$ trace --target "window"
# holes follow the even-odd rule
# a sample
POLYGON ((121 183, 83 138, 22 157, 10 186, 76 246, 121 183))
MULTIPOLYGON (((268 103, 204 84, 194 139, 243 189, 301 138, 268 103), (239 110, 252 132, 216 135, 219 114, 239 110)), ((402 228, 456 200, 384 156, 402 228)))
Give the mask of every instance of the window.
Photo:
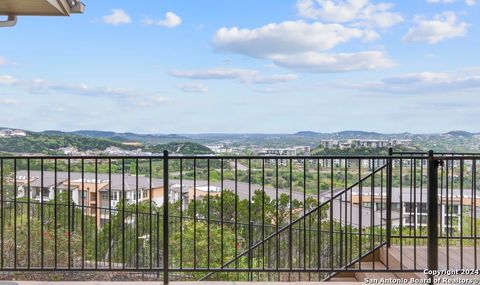
POLYGON ((109 193, 107 192, 101 192, 101 199, 104 200, 109 200, 109 193))
POLYGON ((376 210, 379 211, 384 209, 382 208, 386 207, 382 204, 384 203, 377 202, 376 205, 376 210))
POLYGON ((369 202, 364 202, 363 205, 363 207, 367 208, 371 208, 371 203, 369 202))
POLYGON ((112 201, 117 201, 118 199, 118 192, 114 191, 113 193, 112 191, 112 201))
POLYGON ((417 223, 423 224, 427 224, 428 218, 426 215, 417 215, 417 223))
POLYGON ((447 210, 447 214, 458 214, 459 210, 459 206, 457 205, 448 205, 447 210))
POLYGON ((149 196, 149 191, 150 190, 146 189, 142 191, 142 194, 143 198, 148 198, 149 196))
POLYGON ((406 217, 404 220, 404 221, 406 225, 410 225, 411 223, 411 217, 406 217))
POLYGON ((404 204, 404 211, 408 213, 416 211, 415 210, 415 208, 413 203, 407 202, 405 203, 404 204))
POLYGON ((428 209, 427 208, 427 203, 417 203, 417 208, 418 206, 417 210, 418 212, 427 213, 428 209))

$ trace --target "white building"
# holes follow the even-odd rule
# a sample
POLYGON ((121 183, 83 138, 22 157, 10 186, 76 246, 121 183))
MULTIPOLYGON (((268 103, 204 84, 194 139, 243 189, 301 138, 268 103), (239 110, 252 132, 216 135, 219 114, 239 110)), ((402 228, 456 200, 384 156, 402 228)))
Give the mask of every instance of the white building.
POLYGON ((0 131, 0 137, 23 137, 27 136, 27 133, 25 131, 21 130, 3 129, 1 130, 0 131))
POLYGON ((335 149, 333 148, 343 149, 355 147, 362 148, 382 148, 400 146, 405 146, 407 147, 411 145, 411 140, 394 139, 388 140, 366 139, 347 139, 343 140, 320 140, 320 147, 327 149, 335 149))

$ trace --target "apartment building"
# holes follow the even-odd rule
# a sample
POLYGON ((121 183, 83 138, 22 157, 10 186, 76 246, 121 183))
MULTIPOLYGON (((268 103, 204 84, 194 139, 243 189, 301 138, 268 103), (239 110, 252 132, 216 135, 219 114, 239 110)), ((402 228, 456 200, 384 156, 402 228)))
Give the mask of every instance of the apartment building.
MULTIPOLYGON (((109 220, 109 209, 115 210, 119 202, 124 198, 127 203, 150 202, 150 190, 152 194, 151 201, 158 206, 163 205, 163 180, 149 177, 128 175, 116 174, 112 173, 110 178, 106 173, 85 173, 71 172, 69 177, 68 172, 58 172, 44 171, 42 176, 40 171, 30 171, 29 180, 27 170, 17 171, 16 179, 17 193, 18 198, 30 197, 31 201, 42 202, 54 201, 55 194, 67 193, 70 189, 72 202, 78 206, 84 206, 85 214, 97 217, 100 225, 109 220)), ((179 180, 171 180, 169 188, 169 203, 183 202, 182 208, 186 209, 193 200, 198 200, 208 196, 214 197, 222 194, 222 185, 224 191, 230 191, 237 194, 240 199, 248 199, 258 190, 263 189, 267 195, 273 199, 283 194, 290 195, 290 191, 286 189, 280 189, 230 180, 225 180, 221 182, 210 182, 203 180, 183 180, 181 184, 179 180)), ((303 201, 304 195, 300 192, 292 192, 292 199, 303 201)))
MULTIPOLYGON (((308 146, 293 146, 295 147, 283 148, 263 148, 259 150, 259 154, 265 156, 290 156, 305 155, 309 155, 312 149, 308 146)), ((279 166, 284 166, 288 165, 289 161, 289 159, 278 159, 278 162, 279 166)), ((277 163, 277 159, 269 159, 271 160, 266 160, 266 164, 273 165, 277 163)))
MULTIPOLYGON (((427 227, 428 217, 428 193, 427 189, 408 189, 392 188, 392 227, 427 227)), ((439 221, 442 231, 447 232, 458 230, 460 226, 460 219, 462 212, 470 214, 480 210, 480 193, 476 193, 475 200, 470 189, 464 189, 463 192, 459 189, 450 189, 447 193, 443 192, 439 194, 439 221)), ((373 210, 375 215, 379 216, 381 212, 385 213, 386 209, 386 189, 375 188, 372 194, 370 187, 365 187, 361 193, 358 188, 353 191, 351 197, 347 197, 357 208, 361 206, 362 208, 369 211, 373 210)), ((370 217, 370 211, 366 217, 370 217)))
POLYGON ((163 180, 149 177, 117 174, 112 173, 111 176, 103 173, 87 173, 71 172, 70 175, 66 172, 55 172, 45 171, 42 176, 41 171, 30 171, 30 175, 25 171, 18 171, 16 176, 17 194, 17 198, 28 197, 34 201, 52 201, 56 195, 70 191, 72 200, 74 204, 84 206, 85 214, 98 217, 101 224, 110 218, 106 209, 116 209, 118 203, 123 199, 128 203, 132 203, 150 201, 150 192, 152 193, 151 200, 156 205, 163 205, 163 180))
POLYGON ((206 145, 206 147, 207 147, 215 153, 220 154, 224 154, 233 152, 233 149, 227 145, 225 144, 212 144, 210 145, 206 145))
POLYGON ((411 140, 393 139, 389 140, 367 139, 347 139, 343 140, 320 140, 320 146, 326 149, 332 149, 336 148, 341 149, 345 149, 354 147, 361 148, 383 148, 399 146, 405 146, 407 147, 411 145, 411 140))

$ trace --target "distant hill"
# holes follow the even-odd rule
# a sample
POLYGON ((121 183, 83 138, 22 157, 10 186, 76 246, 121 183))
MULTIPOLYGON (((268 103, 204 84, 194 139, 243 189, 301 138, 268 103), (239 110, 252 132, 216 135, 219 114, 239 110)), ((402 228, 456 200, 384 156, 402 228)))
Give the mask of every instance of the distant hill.
POLYGON ((189 139, 175 134, 160 135, 154 134, 138 134, 129 132, 125 133, 106 132, 98 131, 94 131, 84 130, 82 131, 78 131, 72 132, 75 134, 85 136, 100 138, 107 138, 112 140, 123 141, 135 141, 154 144, 157 143, 163 143, 183 141, 187 141, 189 139))
POLYGON ((0 152, 13 153, 23 153, 54 154, 58 154, 60 148, 74 147, 80 151, 102 151, 110 147, 115 147, 125 150, 133 150, 140 149, 146 152, 160 153, 166 150, 180 154, 210 154, 213 152, 208 148, 198 143, 186 142, 172 142, 164 144, 150 144, 126 143, 126 141, 104 138, 101 136, 108 136, 108 133, 114 138, 118 136, 114 132, 94 132, 99 136, 95 137, 71 133, 56 131, 46 131, 44 132, 28 132, 28 135, 24 137, 0 137, 0 152))
POLYGON ((213 154, 212 150, 200 144, 187 142, 185 143, 171 143, 159 145, 148 145, 144 148, 146 152, 147 151, 154 153, 160 153, 165 150, 176 153, 185 154, 197 154, 195 155, 204 154, 213 154))
POLYGON ((451 131, 445 134, 451 136, 455 136, 469 138, 475 136, 475 133, 471 133, 466 131, 457 130, 459 131, 451 131))
POLYGON ((322 135, 321 133, 310 131, 301 131, 296 133, 293 135, 300 136, 308 136, 313 137, 317 136, 322 135))
POLYGON ((460 130, 456 130, 444 133, 430 134, 394 133, 387 134, 383 133, 353 130, 348 130, 329 133, 304 130, 294 133, 212 133, 186 134, 139 134, 130 132, 120 133, 109 131, 81 130, 70 132, 52 130, 41 132, 26 132, 30 135, 46 135, 39 141, 25 142, 20 137, 7 143, 0 139, 0 151, 8 149, 29 152, 43 152, 67 145, 77 146, 82 150, 86 144, 88 148, 105 148, 105 146, 116 146, 122 149, 136 149, 141 148, 155 151, 166 149, 173 151, 177 149, 186 154, 191 154, 195 151, 202 155, 209 152, 204 146, 209 145, 227 144, 233 147, 242 147, 247 150, 261 147, 278 148, 296 146, 309 146, 316 149, 322 140, 369 139, 407 139, 412 141, 412 146, 417 147, 423 150, 480 152, 480 134, 460 130), (59 141, 51 140, 52 136, 60 137, 59 141), (82 140, 77 138, 87 139, 82 140))
POLYGON ((371 132, 351 130, 345 130, 347 131, 343 131, 332 133, 323 133, 311 131, 301 131, 294 134, 292 135, 299 136, 313 137, 330 138, 338 138, 342 139, 351 138, 368 138, 377 137, 375 138, 395 135, 399 135, 402 136, 407 134, 409 133, 397 134, 384 134, 376 132, 371 132))
POLYGON ((81 151, 92 150, 103 150, 109 147, 113 146, 125 149, 132 149, 132 147, 123 145, 119 142, 103 139, 90 138, 74 135, 66 135, 54 132, 47 132, 49 134, 28 132, 28 136, 20 137, 0 138, 0 151, 4 152, 19 153, 43 153, 45 154, 54 152, 61 148, 74 147, 81 151))
POLYGON ((345 131, 342 131, 335 134, 341 137, 356 138, 358 138, 375 137, 384 136, 384 134, 382 134, 375 132, 356 131, 354 130, 349 130, 345 131))
POLYGON ((158 134, 139 134, 128 132, 124 133, 120 133, 109 131, 82 130, 81 130, 77 131, 70 132, 50 131, 46 131, 41 133, 50 134, 55 134, 76 135, 93 138, 100 138, 107 139, 120 142, 139 142, 149 144, 154 144, 174 142, 185 142, 190 140, 186 137, 180 136, 181 135, 170 134, 164 135, 158 134))

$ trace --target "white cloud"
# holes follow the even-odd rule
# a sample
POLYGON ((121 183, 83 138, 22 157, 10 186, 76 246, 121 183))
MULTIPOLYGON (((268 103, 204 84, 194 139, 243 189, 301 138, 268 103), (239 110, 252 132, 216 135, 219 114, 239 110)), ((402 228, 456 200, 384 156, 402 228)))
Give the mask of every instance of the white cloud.
POLYGON ((148 25, 156 25, 165 27, 169 28, 173 28, 178 26, 182 23, 182 19, 179 16, 172 12, 167 12, 164 19, 162 20, 158 20, 147 18, 143 19, 143 24, 148 25))
POLYGON ((208 87, 201 82, 190 82, 188 83, 182 84, 178 86, 179 89, 184 92, 189 93, 207 93, 209 89, 208 88, 208 87))
POLYGON ((428 3, 441 3, 446 4, 453 3, 457 0, 427 0, 428 3))
POLYGON ((0 105, 15 105, 19 103, 17 100, 11 99, 0 99, 0 105))
POLYGON ((10 86, 19 88, 27 91, 33 94, 62 94, 77 95, 97 97, 101 96, 123 98, 129 98, 144 97, 151 96, 147 93, 131 89, 106 86, 89 86, 85 84, 71 84, 52 82, 43 79, 21 80, 8 75, 0 76, 0 86, 10 86))
POLYGON ((444 12, 444 13, 436 15, 431 20, 418 16, 416 17, 415 21, 416 23, 414 27, 410 28, 406 35, 403 38, 404 41, 413 42, 425 42, 431 44, 435 44, 442 41, 454 38, 465 36, 468 28, 468 24, 464 22, 459 22, 455 13, 451 12, 444 12))
POLYGON ((7 86, 14 85, 17 81, 17 79, 11 76, 7 75, 0 75, 0 85, 7 86))
POLYGON ((134 97, 146 95, 144 93, 129 89, 125 88, 121 88, 108 86, 96 87, 89 86, 85 84, 74 84, 54 83, 43 80, 34 80, 27 83, 27 87, 28 91, 32 93, 49 94, 64 94, 77 95, 97 97, 97 96, 118 97, 134 97))
POLYGON ((167 97, 157 96, 152 98, 151 98, 154 102, 161 103, 166 103, 171 102, 171 99, 167 97))
POLYGON ((169 103, 173 102, 172 101, 170 98, 161 96, 154 96, 152 97, 148 97, 140 99, 142 100, 137 100, 133 101, 134 104, 143 107, 155 107, 155 106, 160 104, 161 105, 169 103))
MULTIPOLYGON (((435 3, 450 4, 456 2, 456 0, 427 0, 428 3, 432 3, 437 4, 435 3)), ((476 0, 465 0, 465 4, 469 6, 472 6, 476 4, 476 0)))
POLYGON ((110 25, 117 25, 128 24, 132 22, 131 18, 124 10, 120 9, 113 9, 111 14, 106 16, 103 16, 102 19, 103 22, 110 25))
POLYGON ((257 58, 266 59, 271 61, 278 66, 309 72, 342 72, 383 68, 394 66, 394 62, 384 53, 379 51, 365 51, 349 53, 326 53, 326 51, 354 39, 369 41, 378 38, 378 34, 373 31, 346 27, 340 24, 306 23, 302 21, 290 21, 277 24, 271 24, 255 29, 222 28, 216 32, 213 41, 214 46, 219 50, 233 52, 257 58))
POLYGON ((220 50, 234 52, 256 57, 266 57, 278 54, 292 54, 314 50, 321 51, 332 49, 338 45, 349 41, 353 39, 373 40, 379 37, 374 31, 367 31, 355 28, 351 28, 338 24, 307 23, 303 21, 287 21, 280 23, 272 23, 256 29, 240 29, 236 27, 219 29, 214 36, 213 41, 214 46, 220 50))
POLYGON ((173 70, 169 73, 175 77, 183 78, 207 80, 216 79, 233 79, 238 80, 244 83, 265 84, 273 84, 286 82, 298 79, 298 76, 294 74, 287 74, 265 75, 260 72, 256 70, 247 69, 231 68, 212 68, 210 69, 188 70, 173 70))
POLYGON ((296 5, 298 13, 302 17, 336 23, 352 23, 353 25, 366 26, 373 28, 387 28, 397 24, 403 21, 403 17, 399 14, 391 11, 394 6, 390 3, 371 4, 369 0, 298 0, 296 5))
POLYGON ((309 52, 293 55, 279 55, 272 58, 273 62, 278 65, 284 67, 308 72, 321 73, 342 72, 346 72, 358 70, 370 70, 394 67, 396 64, 387 56, 383 52, 377 51, 364 51, 366 52, 347 53, 329 54, 325 53, 309 52))
POLYGON ((395 93, 409 95, 423 93, 441 93, 456 92, 464 90, 480 90, 480 74, 476 73, 469 74, 455 73, 445 73, 421 72, 385 78, 380 81, 355 84, 351 84, 343 85, 354 89, 371 92, 390 93, 395 93))

